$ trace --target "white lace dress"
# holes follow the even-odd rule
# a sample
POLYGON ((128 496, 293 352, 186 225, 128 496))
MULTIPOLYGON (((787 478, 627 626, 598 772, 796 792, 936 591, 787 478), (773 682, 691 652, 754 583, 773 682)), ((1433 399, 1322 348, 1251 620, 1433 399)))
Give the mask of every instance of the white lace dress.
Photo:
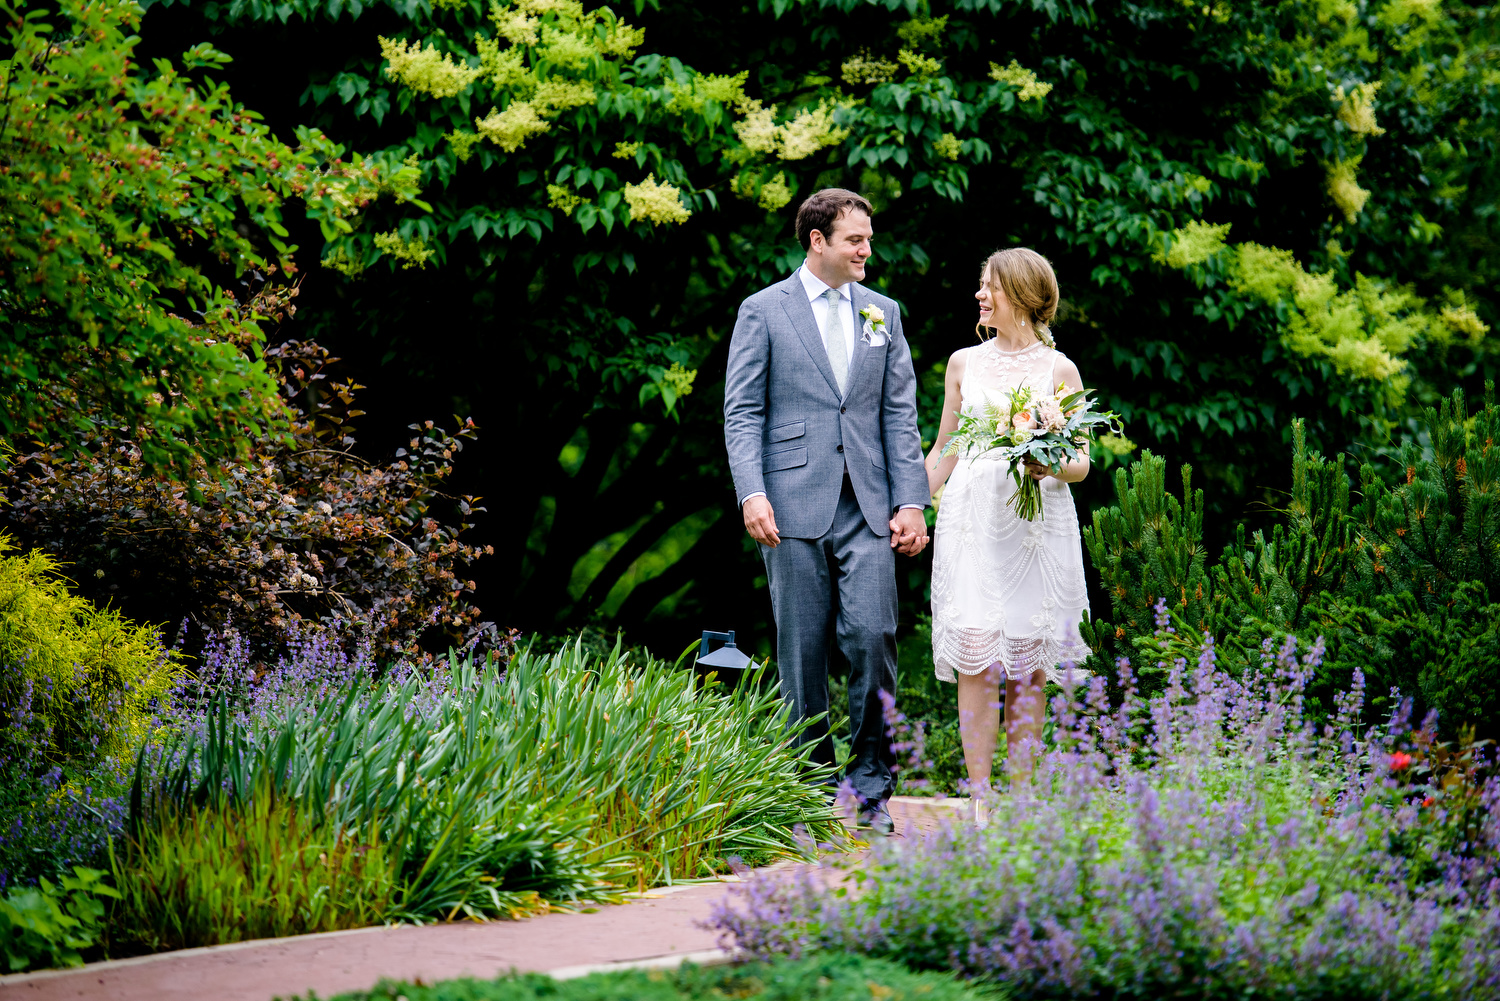
MULTIPOLYGON (((1034 522, 1023 521, 1007 502, 1016 490, 1009 464, 991 458, 961 456, 943 491, 935 528, 932 606, 935 674, 944 681, 956 681, 955 673, 977 675, 997 661, 1011 680, 1026 677, 1040 667, 1050 681, 1063 682, 1061 665, 1079 665, 1090 652, 1079 636, 1077 625, 1088 606, 1078 518, 1068 485, 1051 476, 1041 481, 1042 513, 1034 522)), ((1045 393, 1056 388, 1055 366, 1060 353, 1040 342, 1018 352, 1001 351, 992 339, 969 350, 961 390, 965 412, 991 398, 1002 403, 1009 390, 1024 385, 1045 393)), ((1076 683, 1083 675, 1075 671, 1070 680, 1076 683)))

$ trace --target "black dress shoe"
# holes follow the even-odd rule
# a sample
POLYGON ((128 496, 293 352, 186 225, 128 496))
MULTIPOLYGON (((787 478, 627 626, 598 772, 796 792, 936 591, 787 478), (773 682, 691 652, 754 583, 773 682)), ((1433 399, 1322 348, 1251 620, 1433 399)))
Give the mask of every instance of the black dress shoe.
POLYGON ((858 814, 856 825, 858 829, 868 829, 877 834, 884 836, 892 835, 895 831, 894 822, 883 803, 872 803, 861 808, 858 814))

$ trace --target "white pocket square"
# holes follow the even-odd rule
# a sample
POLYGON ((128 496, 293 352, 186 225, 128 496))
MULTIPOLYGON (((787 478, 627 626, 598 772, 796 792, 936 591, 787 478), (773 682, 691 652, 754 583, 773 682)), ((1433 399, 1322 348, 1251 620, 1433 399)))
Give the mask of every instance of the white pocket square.
POLYGON ((883 345, 887 342, 888 338, 884 331, 877 331, 870 320, 866 320, 863 327, 862 340, 871 347, 878 347, 883 345))

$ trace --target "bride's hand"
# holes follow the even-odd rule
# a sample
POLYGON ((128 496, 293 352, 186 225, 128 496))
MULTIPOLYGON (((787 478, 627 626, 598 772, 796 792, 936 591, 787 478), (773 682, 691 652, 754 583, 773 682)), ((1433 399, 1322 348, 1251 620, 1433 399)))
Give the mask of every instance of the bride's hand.
POLYGON ((1053 474, 1050 468, 1029 457, 1023 461, 1027 472, 1034 480, 1040 481, 1053 474))

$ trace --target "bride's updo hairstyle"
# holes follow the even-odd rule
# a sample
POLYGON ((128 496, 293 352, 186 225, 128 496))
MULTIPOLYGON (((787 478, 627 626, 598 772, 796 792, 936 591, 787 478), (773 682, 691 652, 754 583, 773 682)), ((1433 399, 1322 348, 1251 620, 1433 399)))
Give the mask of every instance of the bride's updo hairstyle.
MULTIPOLYGON (((1003 292, 1018 320, 1033 327, 1037 335, 1047 346, 1055 348, 1056 344, 1049 326, 1056 314, 1059 302, 1059 289, 1053 268, 1045 257, 1028 248, 1014 247, 997 251, 986 260, 981 273, 981 280, 992 288, 998 288, 1003 292)), ((976 325, 976 332, 982 340, 989 336, 984 325, 976 325)))

